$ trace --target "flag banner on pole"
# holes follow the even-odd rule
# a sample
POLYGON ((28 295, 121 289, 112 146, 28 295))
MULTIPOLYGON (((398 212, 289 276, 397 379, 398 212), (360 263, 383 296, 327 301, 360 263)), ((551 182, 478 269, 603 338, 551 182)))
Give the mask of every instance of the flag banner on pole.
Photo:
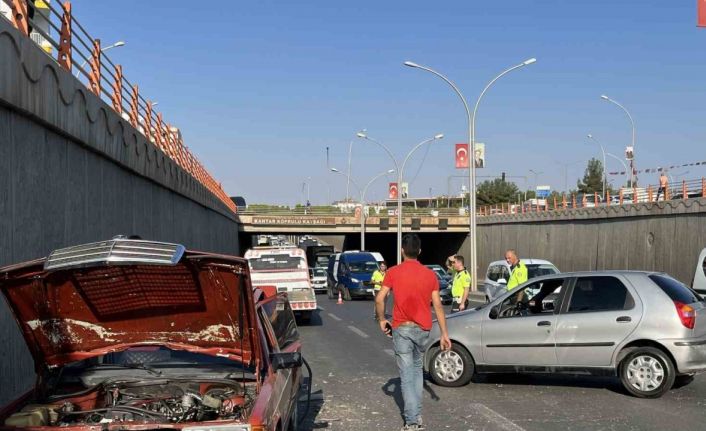
POLYGON ((388 195, 389 199, 397 199, 398 195, 398 187, 397 182, 392 182, 390 183, 389 184, 389 191, 388 195))
POLYGON ((409 196, 409 184, 406 182, 402 182, 399 188, 399 192, 401 193, 401 197, 406 200, 409 196))
POLYGON ((697 26, 702 27, 706 27, 706 0, 697 0, 697 26))
POLYGON ((455 167, 459 169, 465 168, 469 168, 469 152, 468 147, 469 147, 467 143, 460 143, 455 145, 455 167))

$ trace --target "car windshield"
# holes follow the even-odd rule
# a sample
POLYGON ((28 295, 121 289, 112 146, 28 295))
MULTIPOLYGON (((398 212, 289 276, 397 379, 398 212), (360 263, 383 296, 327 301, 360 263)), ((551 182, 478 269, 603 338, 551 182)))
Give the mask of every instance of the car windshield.
POLYGON ((322 268, 314 268, 313 271, 313 276, 318 277, 325 277, 326 275, 326 271, 322 268))
POLYGON ((441 267, 437 266, 429 266, 430 269, 440 278, 442 278, 446 276, 447 274, 441 267))
POLYGON ((376 261, 358 261, 356 262, 349 262, 348 265, 349 268, 352 273, 371 273, 378 269, 378 265, 376 261))
POLYGON ((550 264, 529 264, 525 266, 527 266, 528 274, 528 278, 530 279, 546 275, 550 275, 554 274, 559 273, 557 268, 550 264))
POLYGON ((271 254, 269 255, 264 255, 258 258, 250 259, 249 262, 251 270, 256 271, 283 270, 306 269, 306 261, 301 257, 291 256, 283 254, 271 254))

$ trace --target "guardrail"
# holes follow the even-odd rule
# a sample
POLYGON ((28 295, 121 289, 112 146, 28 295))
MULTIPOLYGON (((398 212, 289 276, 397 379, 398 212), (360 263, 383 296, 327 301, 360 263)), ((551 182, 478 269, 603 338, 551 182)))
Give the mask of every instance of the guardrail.
MULTIPOLYGON (((305 209, 300 207, 295 208, 264 208, 256 209, 250 208, 237 210, 239 215, 250 216, 352 216, 359 216, 361 209, 340 209, 336 207, 314 208, 305 209)), ((449 217, 468 216, 467 211, 459 208, 403 208, 402 213, 404 217, 414 217, 418 216, 433 217, 449 217)), ((366 213, 366 217, 396 217, 397 213, 397 208, 391 207, 385 207, 378 210, 372 207, 365 206, 369 209, 366 213)))
POLYGON ((213 178, 194 154, 185 145, 178 129, 164 121, 162 114, 153 111, 153 103, 141 95, 137 84, 132 84, 123 74, 122 66, 114 64, 102 50, 100 39, 93 38, 73 16, 71 2, 67 1, 59 6, 54 5, 48 0, 39 1, 17 0, 0 0, 11 8, 11 23, 22 33, 33 40, 64 69, 71 73, 75 70, 86 78, 89 90, 99 97, 117 113, 182 168, 222 201, 227 207, 236 212, 236 206, 223 190, 219 183, 213 178), (80 65, 74 62, 78 59, 84 59, 80 65), (56 32, 58 37, 51 36, 52 30, 56 32), (52 56, 56 48, 56 59, 52 56), (34 17, 30 19, 31 11, 34 17))
POLYGON ((625 205, 641 203, 652 203, 667 200, 698 198, 706 198, 706 178, 685 180, 675 185, 668 185, 664 192, 659 193, 659 185, 649 185, 645 187, 621 188, 618 192, 613 194, 608 190, 604 197, 599 193, 588 194, 556 195, 546 199, 532 200, 522 203, 515 203, 507 202, 494 205, 485 205, 479 206, 479 215, 483 216, 526 213, 533 212, 556 211, 578 208, 587 208, 610 205, 625 205))
MULTIPOLYGON (((646 187, 622 188, 616 193, 606 192, 605 198, 598 193, 589 194, 555 195, 548 199, 532 200, 525 202, 507 202, 494 205, 478 205, 478 216, 490 216, 565 210, 610 205, 627 205, 639 203, 657 202, 659 186, 655 185, 650 185, 646 187)), ((356 207, 320 207, 267 207, 259 208, 255 206, 239 210, 238 214, 246 216, 347 216, 360 217, 360 204, 356 207)), ((659 196, 659 201, 668 200, 697 198, 706 197, 706 177, 701 179, 685 180, 678 184, 668 186, 666 191, 659 196)), ((402 207, 402 217, 438 217, 442 218, 459 217, 467 217, 469 212, 464 208, 446 208, 436 207, 418 208, 402 207)), ((397 207, 377 207, 373 205, 367 206, 366 217, 397 217, 397 207)))

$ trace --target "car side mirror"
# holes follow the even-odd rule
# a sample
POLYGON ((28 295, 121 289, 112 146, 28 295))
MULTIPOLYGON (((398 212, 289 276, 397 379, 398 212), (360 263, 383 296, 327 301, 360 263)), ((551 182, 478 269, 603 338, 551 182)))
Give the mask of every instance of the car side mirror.
POLYGON ((289 369, 299 367, 301 367, 303 363, 302 356, 300 352, 289 352, 285 353, 270 353, 270 361, 272 365, 273 370, 276 371, 282 369, 289 369))
POLYGON ((497 283, 501 284, 505 284, 505 285, 507 284, 507 280, 503 278, 499 278, 497 281, 497 283))
POLYGON ((493 319, 497 319, 497 318, 499 314, 499 305, 491 308, 489 315, 490 318, 493 319))

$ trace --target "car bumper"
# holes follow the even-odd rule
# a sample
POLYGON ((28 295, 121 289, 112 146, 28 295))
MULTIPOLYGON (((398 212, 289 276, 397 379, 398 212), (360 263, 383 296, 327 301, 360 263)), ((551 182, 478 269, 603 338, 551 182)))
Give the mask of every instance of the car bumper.
POLYGON ((706 372, 706 337, 699 339, 683 339, 661 340, 661 343, 667 347, 675 360, 676 367, 679 373, 695 373, 706 372))
POLYGON ((363 286, 365 287, 349 289, 350 295, 353 297, 368 297, 373 298, 375 294, 373 288, 371 287, 363 286))

